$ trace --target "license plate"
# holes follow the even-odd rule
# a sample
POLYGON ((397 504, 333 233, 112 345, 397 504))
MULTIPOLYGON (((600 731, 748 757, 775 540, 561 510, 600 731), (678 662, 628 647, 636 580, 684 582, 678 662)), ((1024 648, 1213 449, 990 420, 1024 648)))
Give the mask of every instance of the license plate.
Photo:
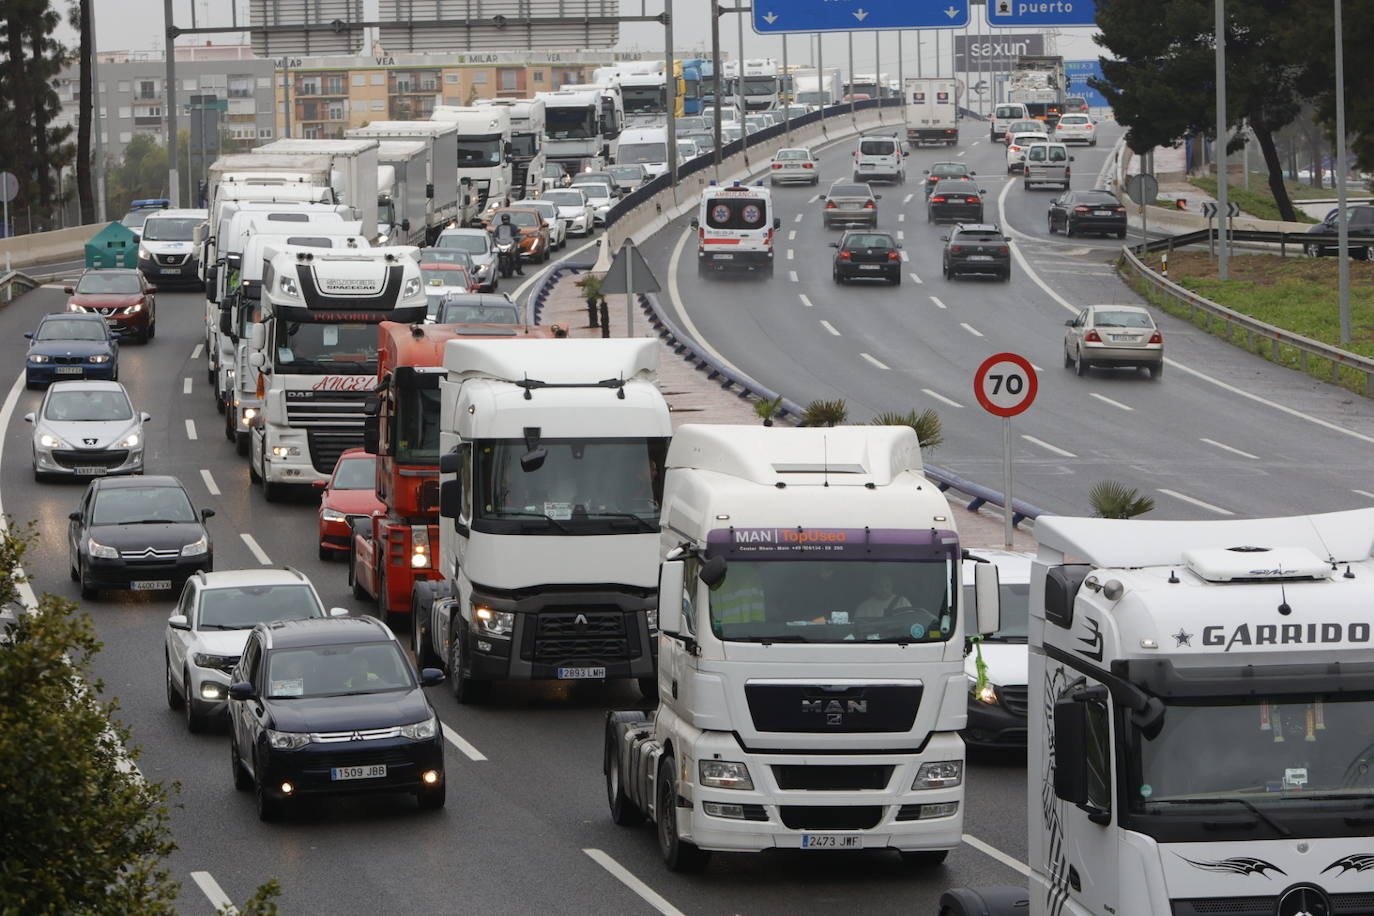
POLYGON ((1096 210, 1093 215, 1098 216, 1109 216, 1113 215, 1112 211, 1106 210, 1096 210))
POLYGON ((94 466, 78 466, 74 468, 75 474, 86 476, 96 476, 105 475, 107 471, 106 467, 94 466))
POLYGON ((972 255, 968 257, 968 260, 973 261, 991 261, 992 257, 988 255, 972 255))
POLYGON ((881 265, 859 265, 861 270, 881 270, 881 265))
POLYGON ((715 260, 734 260, 734 254, 723 253, 725 254, 719 253, 713 255, 715 260))
POLYGON ((54 369, 55 374, 66 375, 79 375, 83 374, 83 368, 78 366, 59 366, 54 369))
POLYGON ((829 834, 804 834, 801 838, 801 849, 862 849, 862 838, 857 835, 829 834))
POLYGON ((172 586, 171 580, 135 580, 130 583, 130 589, 139 591, 148 590, 170 590, 172 586))
POLYGON ((562 679, 604 679, 606 675, 606 667, 570 667, 557 669, 557 678, 562 679))
POLYGON ((181 272, 180 268, 172 268, 164 267, 160 269, 160 274, 178 274, 181 272))
POLYGON ((345 780, 379 778, 384 778, 387 774, 387 765, 378 765, 339 767, 331 768, 331 780, 345 780))
POLYGON ((1137 339, 1132 335, 1125 335, 1114 334, 1109 335, 1111 340, 1115 342, 1133 342, 1137 339))

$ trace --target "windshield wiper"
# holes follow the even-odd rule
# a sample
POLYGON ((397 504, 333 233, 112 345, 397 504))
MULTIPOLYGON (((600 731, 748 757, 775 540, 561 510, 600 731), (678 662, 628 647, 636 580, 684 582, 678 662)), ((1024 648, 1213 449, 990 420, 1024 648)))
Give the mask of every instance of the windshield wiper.
POLYGON ((193 519, 181 519, 183 520, 156 518, 158 519, 145 519, 127 523, 128 524, 183 524, 193 522, 193 519))
POLYGON ((639 524, 645 531, 657 533, 659 531, 658 527, 652 524, 645 519, 633 513, 609 512, 589 512, 584 514, 589 518, 605 517, 610 518, 621 518, 633 520, 639 524))
POLYGON ((527 511, 507 510, 496 510, 499 515, 506 516, 516 516, 545 519, 565 534, 572 534, 571 530, 564 525, 558 520, 544 513, 527 511))
POLYGON ((1282 836, 1289 837, 1293 835, 1291 831, 1282 825, 1248 800, 1240 797, 1231 796, 1224 797, 1179 799, 1165 799, 1151 800, 1151 803, 1171 805, 1203 805, 1216 803, 1231 804, 1238 804, 1244 807, 1282 836))
POLYGON ((776 635, 769 636, 732 637, 726 641, 758 643, 768 645, 776 642, 795 643, 804 643, 809 641, 804 637, 796 635, 776 635))

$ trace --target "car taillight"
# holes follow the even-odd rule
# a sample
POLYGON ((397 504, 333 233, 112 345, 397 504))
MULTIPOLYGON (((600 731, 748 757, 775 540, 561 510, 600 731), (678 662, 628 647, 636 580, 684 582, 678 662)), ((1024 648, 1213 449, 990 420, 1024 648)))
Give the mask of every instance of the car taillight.
POLYGON ((1090 330, 1086 332, 1084 339, 1089 342, 1102 342, 1100 336, 1096 330, 1090 330))
POLYGON ((812 163, 808 162, 802 163, 802 167, 808 169, 813 168, 813 167, 812 163))
POLYGON ((779 169, 783 166, 779 163, 772 163, 771 168, 774 169, 779 169))
POLYGON ((1020 151, 1021 147, 1012 144, 1009 148, 1010 151, 1016 152, 1020 151))
POLYGON ((1084 213, 1089 212, 1090 208, 1086 206, 1075 206, 1073 209, 1074 212, 1079 213, 1084 213))
POLYGON ((1009 246, 998 246, 997 250, 999 254, 1009 254, 1009 246))
POLYGON ((935 196, 930 199, 932 203, 946 202, 946 198, 941 196, 935 196))
POLYGON ((1066 126, 1064 124, 1060 123, 1061 124, 1056 124, 1055 129, 1058 130, 1062 129, 1066 126))
POLYGON ((900 260, 900 256, 897 251, 889 251, 887 256, 888 260, 897 261, 895 260, 900 260))
POLYGON ((699 240, 704 242, 705 236, 705 232, 704 228, 699 228, 699 240))
POLYGON ((1148 341, 1149 344, 1162 344, 1162 336, 1159 331, 1155 331, 1151 336, 1148 341))
POLYGON ((959 245, 951 245, 950 248, 950 252, 955 254, 963 252, 963 246, 959 245))
POLYGON ((867 201, 864 206, 864 208, 869 209, 874 209, 876 205, 874 201, 867 201))
POLYGON ((826 209, 834 209, 838 206, 833 202, 827 202, 826 209))
POLYGON ((849 250, 841 250, 839 253, 839 257, 842 259, 850 259, 852 255, 849 250))
POLYGON ((1094 128, 1091 124, 1085 124, 1087 125, 1083 125, 1084 129, 1091 130, 1094 128))
POLYGON ((1121 206, 1115 206, 1111 208, 1114 212, 1121 213, 1125 213, 1125 208, 1121 206))

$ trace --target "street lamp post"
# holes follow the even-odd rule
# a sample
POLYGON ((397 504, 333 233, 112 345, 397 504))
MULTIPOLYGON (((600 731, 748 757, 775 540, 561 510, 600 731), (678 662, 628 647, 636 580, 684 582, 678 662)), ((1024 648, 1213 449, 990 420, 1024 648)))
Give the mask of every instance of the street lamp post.
POLYGON ((1225 23, 1224 0, 1215 0, 1215 70, 1216 92, 1216 141, 1217 183, 1218 255, 1218 277, 1222 280, 1228 280, 1229 252, 1227 232, 1230 226, 1228 203, 1227 141, 1225 59, 1225 23))
POLYGON ((1349 344, 1352 335, 1350 301, 1350 280, 1346 174, 1347 170, 1347 147, 1344 81, 1342 0, 1334 0, 1335 81, 1335 111, 1336 175, 1338 218, 1338 269, 1340 324, 1340 344, 1349 344))

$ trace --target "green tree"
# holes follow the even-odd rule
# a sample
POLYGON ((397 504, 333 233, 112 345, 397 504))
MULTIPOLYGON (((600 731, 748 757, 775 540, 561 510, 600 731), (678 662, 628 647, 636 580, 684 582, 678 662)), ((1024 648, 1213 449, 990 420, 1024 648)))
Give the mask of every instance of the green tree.
POLYGON ((1152 511, 1155 507, 1155 501, 1147 496, 1141 496, 1137 490, 1115 481, 1102 481, 1092 487, 1089 493, 1090 504, 1095 517, 1116 519, 1128 519, 1152 511))
POLYGON ((871 425, 884 425, 909 426, 916 432, 923 451, 931 451, 943 442, 942 424, 938 413, 932 408, 918 411, 914 409, 905 413, 897 412, 885 412, 873 418, 871 425))
POLYGON ((848 418, 847 403, 842 399, 834 400, 815 400, 809 403, 804 409, 801 425, 811 427, 832 427, 843 424, 848 418))
POLYGON ((145 134, 136 134, 124 148, 122 161, 107 173, 107 212, 113 218, 117 218, 128 209, 129 202, 135 199, 159 198, 168 196, 168 153, 166 147, 157 143, 155 139, 145 134))
POLYGON ((0 4, 0 47, 5 52, 0 64, 0 137, 4 137, 4 150, 0 154, 0 168, 13 172, 19 180, 19 194, 11 204, 11 213, 32 212, 44 219, 56 202, 55 179, 52 167, 71 128, 51 126, 61 106, 54 83, 63 62, 63 49, 51 36, 61 19, 50 7, 50 0, 6 0, 0 4))

